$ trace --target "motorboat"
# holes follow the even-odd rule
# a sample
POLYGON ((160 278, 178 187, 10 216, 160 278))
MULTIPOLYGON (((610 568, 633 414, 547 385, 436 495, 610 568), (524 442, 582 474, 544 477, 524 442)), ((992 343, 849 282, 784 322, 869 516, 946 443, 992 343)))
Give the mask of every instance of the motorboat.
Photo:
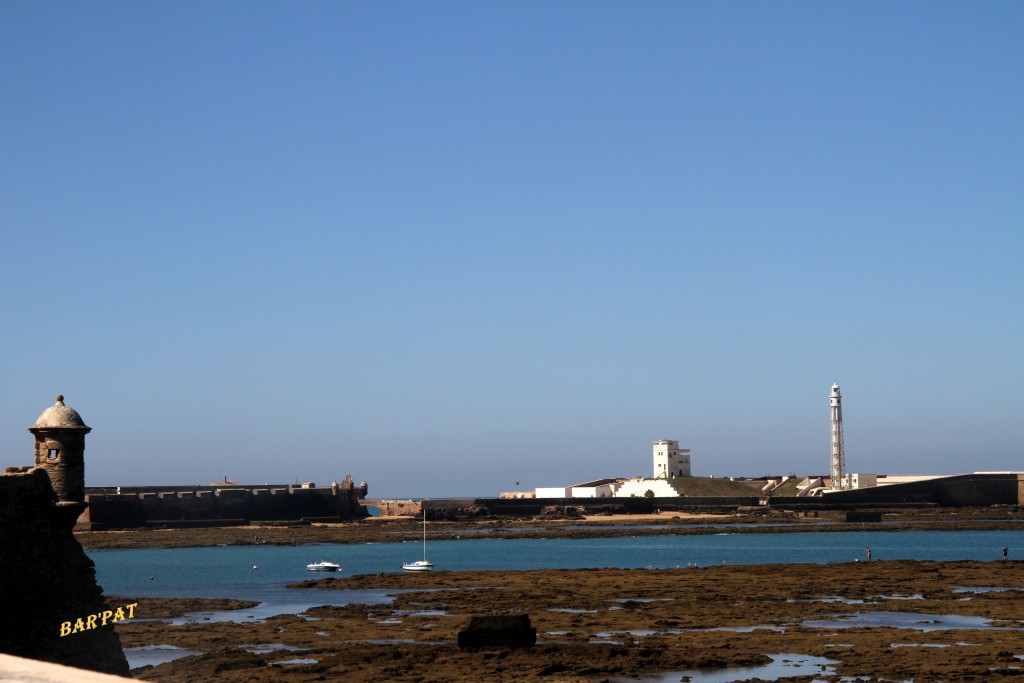
POLYGON ((426 511, 424 507, 423 514, 423 559, 401 565, 404 571, 415 572, 421 572, 433 570, 434 565, 426 559, 426 511))
POLYGON ((307 570, 317 572, 337 572, 342 570, 341 566, 337 563, 322 561, 321 562, 313 563, 307 565, 307 570))

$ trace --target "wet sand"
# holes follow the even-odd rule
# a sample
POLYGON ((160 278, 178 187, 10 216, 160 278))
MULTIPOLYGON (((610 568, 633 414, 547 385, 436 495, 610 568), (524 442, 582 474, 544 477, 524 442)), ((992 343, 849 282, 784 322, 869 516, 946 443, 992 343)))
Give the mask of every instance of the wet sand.
MULTIPOLYGON (((137 678, 160 681, 504 681, 595 682, 650 673, 767 663, 769 654, 794 653, 835 659, 833 677, 814 670, 816 681, 859 676, 866 680, 979 681, 1024 674, 1024 561, 936 562, 879 561, 829 565, 773 565, 647 570, 557 570, 361 575, 305 581, 298 586, 396 590, 392 605, 316 607, 305 614, 273 617, 262 623, 203 622, 178 626, 138 620, 117 625, 125 647, 165 644, 206 653, 134 672, 137 678), (459 651, 455 636, 473 614, 527 613, 538 631, 538 643, 534 648, 459 651), (861 614, 903 622, 904 629, 873 624, 845 629, 841 620, 818 627, 809 622, 835 619, 845 614, 861 614), (953 617, 979 617, 986 628, 957 628, 953 617), (251 652, 238 645, 283 647, 251 652)), ((138 614, 147 617, 208 608, 201 600, 178 605, 172 600, 141 599, 138 614)))

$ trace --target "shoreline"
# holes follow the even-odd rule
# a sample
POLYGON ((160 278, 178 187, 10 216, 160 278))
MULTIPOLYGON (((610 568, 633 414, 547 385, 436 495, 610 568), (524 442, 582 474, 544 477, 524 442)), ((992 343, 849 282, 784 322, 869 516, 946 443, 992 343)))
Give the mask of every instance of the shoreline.
MULTIPOLYGON (((722 514, 704 514, 665 512, 655 515, 592 515, 584 517, 542 518, 483 518, 428 522, 430 537, 455 540, 478 538, 486 532, 488 538, 607 538, 619 536, 709 534, 721 530, 719 525, 742 526, 742 533, 779 533, 815 531, 856 532, 869 528, 895 531, 933 529, 938 525, 951 529, 984 530, 1024 529, 1024 506, 1006 507, 882 512, 880 522, 846 522, 843 512, 821 512, 812 516, 779 510, 722 514)), ((419 539, 422 533, 421 521, 413 517, 373 518, 354 522, 185 528, 148 528, 144 529, 76 532, 75 536, 86 550, 134 548, 165 548, 260 544, 291 545, 326 543, 344 544, 393 542, 419 539)))

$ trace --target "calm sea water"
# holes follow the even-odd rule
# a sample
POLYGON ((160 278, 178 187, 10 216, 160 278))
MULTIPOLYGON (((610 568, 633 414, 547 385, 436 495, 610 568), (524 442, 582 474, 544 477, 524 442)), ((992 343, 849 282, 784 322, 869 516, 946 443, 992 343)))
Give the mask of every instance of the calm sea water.
MULTIPOLYGON (((1024 531, 901 531, 866 530, 850 532, 799 532, 776 534, 728 533, 697 536, 646 536, 588 539, 506 539, 428 540, 427 555, 437 570, 523 570, 543 568, 647 568, 774 563, 836 563, 864 561, 866 545, 872 548, 873 559, 960 560, 996 561, 1002 558, 1002 546, 1009 546, 1011 559, 1024 558, 1024 531)), ((422 545, 416 542, 351 545, 239 546, 169 549, 102 550, 88 552, 96 565, 98 581, 108 595, 147 597, 227 597, 264 601, 276 613, 301 609, 303 605, 388 601, 382 591, 298 591, 284 588, 286 583, 332 575, 307 572, 306 564, 322 560, 338 562, 344 567, 338 581, 351 574, 401 572, 402 563, 422 558, 422 545)))

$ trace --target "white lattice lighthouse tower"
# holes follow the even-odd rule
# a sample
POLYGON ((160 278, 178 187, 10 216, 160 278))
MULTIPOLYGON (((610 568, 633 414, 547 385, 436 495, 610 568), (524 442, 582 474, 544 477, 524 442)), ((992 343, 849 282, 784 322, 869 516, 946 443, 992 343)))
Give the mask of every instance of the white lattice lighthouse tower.
POLYGON ((841 400, 840 386, 836 383, 832 385, 830 397, 831 421, 831 482, 830 489, 835 490, 845 490, 844 476, 845 464, 841 400))

